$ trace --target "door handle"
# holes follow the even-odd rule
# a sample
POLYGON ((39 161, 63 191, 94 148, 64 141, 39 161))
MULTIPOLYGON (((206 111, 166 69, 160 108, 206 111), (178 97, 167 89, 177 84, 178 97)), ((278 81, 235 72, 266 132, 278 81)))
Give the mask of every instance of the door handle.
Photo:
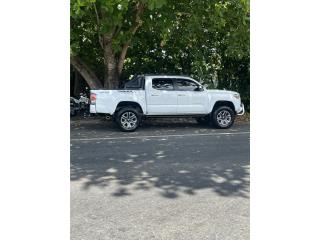
POLYGON ((187 96, 184 94, 178 94, 178 96, 187 96))
POLYGON ((151 96, 160 96, 157 94, 151 94, 151 96))

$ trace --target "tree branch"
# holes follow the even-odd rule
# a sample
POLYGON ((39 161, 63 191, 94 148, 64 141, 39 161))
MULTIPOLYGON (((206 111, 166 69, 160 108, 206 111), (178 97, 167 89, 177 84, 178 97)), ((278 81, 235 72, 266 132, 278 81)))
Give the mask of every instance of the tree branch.
POLYGON ((124 64, 125 59, 129 45, 129 42, 128 42, 124 44, 122 48, 122 50, 119 57, 118 64, 118 74, 121 75, 124 64))
POLYGON ((119 75, 121 74, 124 64, 124 62, 131 40, 133 36, 141 25, 142 25, 141 16, 143 12, 145 7, 142 3, 138 2, 136 6, 135 22, 129 31, 131 35, 130 39, 126 42, 124 43, 119 57, 118 64, 118 71, 119 75))
POLYGON ((100 18, 97 10, 96 3, 93 3, 95 13, 96 17, 97 25, 98 29, 97 30, 99 31, 97 31, 99 43, 102 49, 104 49, 103 40, 102 36, 101 38, 100 29, 100 18))
POLYGON ((75 56, 70 56, 70 62, 75 69, 77 70, 87 83, 89 85, 90 89, 96 89, 101 88, 103 87, 100 81, 93 71, 89 68, 89 66, 84 63, 79 57, 75 56))
POLYGON ((139 2, 138 2, 136 6, 135 23, 130 30, 131 33, 132 31, 132 35, 133 33, 134 35, 137 30, 142 24, 141 18, 140 18, 144 10, 145 6, 145 5, 139 2))
POLYGON ((112 37, 114 38, 117 37, 118 34, 120 33, 122 25, 118 25, 120 26, 117 26, 114 32, 112 37))
POLYGON ((97 24, 100 25, 100 20, 96 5, 94 2, 93 4, 96 16, 97 24))

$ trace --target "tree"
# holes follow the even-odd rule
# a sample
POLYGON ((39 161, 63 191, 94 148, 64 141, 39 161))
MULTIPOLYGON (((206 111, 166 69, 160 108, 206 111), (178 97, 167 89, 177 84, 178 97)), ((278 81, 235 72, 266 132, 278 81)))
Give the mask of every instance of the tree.
POLYGON ((190 75, 204 84, 211 88, 226 88, 239 91, 244 98, 249 98, 249 4, 247 0, 241 1, 190 1, 168 1, 166 5, 156 12, 145 14, 150 16, 150 20, 145 22, 135 37, 132 47, 129 49, 123 75, 124 78, 128 78, 132 73, 162 73, 183 74, 190 75))
MULTIPOLYGON (((120 81, 127 79, 134 74, 156 73, 181 74, 190 75, 209 87, 218 88, 226 88, 239 91, 244 98, 249 99, 249 64, 250 60, 249 53, 249 0, 134 0, 71 0, 71 62, 76 69, 75 59, 81 63, 82 75, 85 79, 92 79, 92 82, 99 82, 107 88, 114 88, 118 86, 120 81)), ((99 83, 90 85, 88 80, 89 87, 99 87, 99 83)))
POLYGON ((132 39, 143 22, 142 17, 143 12, 147 9, 151 10, 160 8, 165 4, 165 0, 71 0, 71 63, 80 73, 92 88, 100 87, 99 79, 90 68, 90 65, 85 63, 81 58, 86 52, 90 52, 90 48, 98 54, 94 57, 97 59, 102 56, 103 67, 104 71, 103 82, 104 87, 111 89, 119 87, 119 76, 121 75, 126 55, 132 39))

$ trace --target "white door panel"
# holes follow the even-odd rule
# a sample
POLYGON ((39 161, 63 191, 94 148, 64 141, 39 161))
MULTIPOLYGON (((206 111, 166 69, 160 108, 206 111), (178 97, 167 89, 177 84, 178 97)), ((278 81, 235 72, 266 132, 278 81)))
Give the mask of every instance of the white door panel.
POLYGON ((162 78, 154 78, 150 84, 146 87, 148 88, 147 95, 147 114, 150 115, 173 115, 177 114, 177 95, 176 91, 173 90, 173 83, 172 79, 162 78))
POLYGON ((159 90, 152 90, 147 93, 147 113, 151 115, 162 115, 164 114, 173 115, 177 113, 177 95, 175 91, 159 90))
POLYGON ((177 110, 178 114, 206 114, 207 112, 208 98, 206 91, 198 91, 199 83, 198 83, 191 79, 187 79, 177 78, 175 81, 175 86, 178 91, 178 105, 177 110))
POLYGON ((178 114, 205 114, 207 113, 207 109, 208 99, 207 95, 205 92, 195 91, 180 91, 178 94, 178 106, 177 110, 178 114))

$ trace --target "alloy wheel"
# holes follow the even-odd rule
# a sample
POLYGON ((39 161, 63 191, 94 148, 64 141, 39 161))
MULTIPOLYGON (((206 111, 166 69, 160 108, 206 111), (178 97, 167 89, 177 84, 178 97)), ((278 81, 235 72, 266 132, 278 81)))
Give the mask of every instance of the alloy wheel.
POLYGON ((127 111, 129 112, 125 112, 121 115, 120 122, 122 127, 126 130, 131 130, 135 128, 137 124, 138 120, 138 119, 135 113, 131 112, 127 111))
POLYGON ((217 116, 217 120, 218 124, 222 127, 226 127, 227 126, 231 123, 232 119, 231 113, 229 111, 225 110, 222 110, 218 112, 217 116))

